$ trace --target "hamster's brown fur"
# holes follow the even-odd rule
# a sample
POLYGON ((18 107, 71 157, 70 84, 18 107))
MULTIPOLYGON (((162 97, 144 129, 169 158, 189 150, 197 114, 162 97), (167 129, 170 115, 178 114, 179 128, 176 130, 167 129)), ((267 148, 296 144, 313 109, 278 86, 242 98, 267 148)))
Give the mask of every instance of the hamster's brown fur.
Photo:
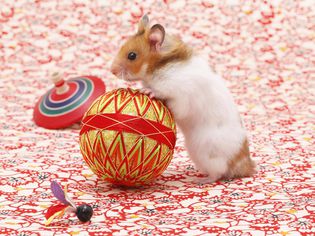
POLYGON ((188 60, 192 54, 192 49, 186 45, 183 41, 176 37, 165 35, 164 27, 158 24, 154 25, 150 28, 146 24, 145 20, 141 20, 136 34, 130 37, 121 48, 116 57, 112 65, 112 72, 117 75, 125 71, 127 71, 137 76, 140 72, 148 74, 153 74, 155 70, 160 69, 169 63, 173 63, 177 61, 181 61, 188 60), (137 53, 137 58, 132 61, 128 60, 128 53, 133 52, 137 53), (156 41, 152 35, 157 32, 162 35, 161 42, 156 41), (161 48, 159 46, 157 46, 163 44, 161 48))

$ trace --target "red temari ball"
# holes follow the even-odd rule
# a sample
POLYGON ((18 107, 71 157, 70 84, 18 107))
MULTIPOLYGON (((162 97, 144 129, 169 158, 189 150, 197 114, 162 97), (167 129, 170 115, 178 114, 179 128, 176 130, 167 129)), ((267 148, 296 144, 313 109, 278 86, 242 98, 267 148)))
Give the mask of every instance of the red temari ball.
POLYGON ((160 101, 155 99, 151 99, 146 95, 141 93, 137 90, 127 89, 116 89, 105 94, 98 98, 90 107, 82 119, 82 127, 80 133, 80 149, 85 161, 92 171, 100 178, 117 185, 134 186, 144 185, 151 182, 163 173, 169 164, 172 158, 176 141, 176 126, 172 115, 168 108, 160 101))

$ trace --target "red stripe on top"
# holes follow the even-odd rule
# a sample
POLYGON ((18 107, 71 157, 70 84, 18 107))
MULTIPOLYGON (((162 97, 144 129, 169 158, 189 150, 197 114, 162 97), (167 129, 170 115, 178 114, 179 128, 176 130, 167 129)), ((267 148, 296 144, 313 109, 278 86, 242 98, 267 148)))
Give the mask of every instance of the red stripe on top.
POLYGON ((64 85, 65 81, 63 80, 61 80, 55 83, 55 87, 62 87, 60 86, 64 85))
POLYGON ((171 128, 169 128, 157 122, 140 117, 122 114, 116 113, 106 113, 106 114, 86 116, 82 121, 83 126, 80 132, 80 135, 89 131, 90 130, 102 129, 111 130, 122 132, 127 132, 142 135, 155 140, 160 143, 166 144, 169 148, 173 149, 175 145, 176 139, 176 135, 171 128))
POLYGON ((68 84, 69 88, 66 92, 61 94, 57 94, 57 90, 55 89, 52 90, 50 96, 52 102, 58 102, 58 101, 67 99, 74 95, 75 92, 78 86, 77 84, 70 81, 66 84, 68 84))

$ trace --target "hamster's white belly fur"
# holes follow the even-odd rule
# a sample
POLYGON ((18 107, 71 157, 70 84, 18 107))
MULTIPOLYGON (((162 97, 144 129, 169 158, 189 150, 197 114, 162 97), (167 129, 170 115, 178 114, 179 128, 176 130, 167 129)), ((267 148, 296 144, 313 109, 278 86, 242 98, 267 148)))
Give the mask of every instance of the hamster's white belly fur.
POLYGON ((147 84, 152 90, 157 98, 165 99, 185 137, 185 142, 190 156, 198 169, 208 174, 210 179, 214 181, 225 175, 228 170, 228 161, 234 157, 240 150, 246 138, 246 132, 242 126, 241 120, 233 99, 222 78, 212 72, 206 60, 198 56, 194 56, 189 60, 184 62, 171 64, 160 70, 155 73, 153 79, 147 84))

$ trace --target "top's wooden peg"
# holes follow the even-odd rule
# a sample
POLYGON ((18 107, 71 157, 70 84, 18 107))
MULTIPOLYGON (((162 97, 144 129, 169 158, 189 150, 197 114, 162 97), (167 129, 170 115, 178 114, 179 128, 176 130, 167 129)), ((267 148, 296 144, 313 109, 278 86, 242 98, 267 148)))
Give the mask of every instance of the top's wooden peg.
POLYGON ((69 86, 68 85, 63 78, 62 74, 58 72, 54 72, 51 77, 52 80, 55 85, 56 91, 57 94, 61 94, 65 93, 69 90, 69 86))

